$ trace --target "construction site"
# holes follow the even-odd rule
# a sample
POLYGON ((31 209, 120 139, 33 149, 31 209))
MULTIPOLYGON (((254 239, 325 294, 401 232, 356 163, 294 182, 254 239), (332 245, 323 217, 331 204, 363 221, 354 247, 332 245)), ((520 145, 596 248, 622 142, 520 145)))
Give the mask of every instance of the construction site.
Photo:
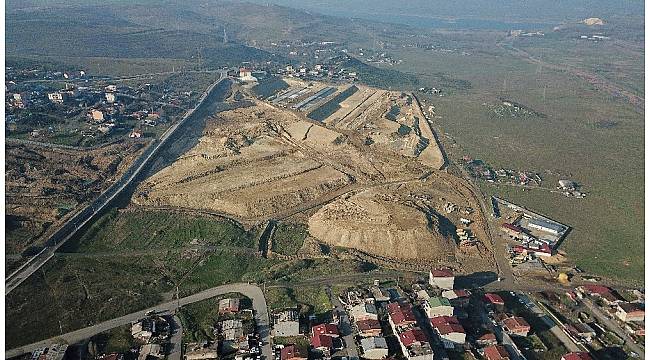
MULTIPOLYGON (((350 88, 323 85, 301 86, 294 81, 291 88, 264 101, 251 99, 250 105, 216 113, 208 121, 196 145, 170 165, 140 184, 132 198, 132 205, 145 208, 194 209, 224 216, 250 227, 274 220, 288 219, 308 225, 309 238, 324 245, 348 249, 352 253, 367 260, 419 269, 430 269, 431 261, 466 272, 494 270, 494 262, 486 228, 486 220, 467 182, 446 172, 444 154, 415 97, 411 94, 360 87, 349 96, 337 96, 350 88), (338 103, 322 122, 308 116, 324 106, 332 107, 332 98, 338 103), (287 91, 301 94, 289 100, 291 94, 278 101, 287 91)), ((246 92, 245 88, 232 90, 246 92)))

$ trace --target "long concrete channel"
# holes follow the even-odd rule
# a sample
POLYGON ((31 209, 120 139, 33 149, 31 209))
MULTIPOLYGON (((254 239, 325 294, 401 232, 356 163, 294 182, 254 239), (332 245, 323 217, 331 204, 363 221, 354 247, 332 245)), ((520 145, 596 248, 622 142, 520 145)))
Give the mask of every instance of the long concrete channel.
POLYGON ((77 234, 79 230, 91 222, 94 218, 105 210, 109 204, 134 183, 156 156, 170 143, 169 139, 173 136, 178 129, 195 118, 194 113, 201 117, 201 110, 207 109, 211 103, 215 102, 220 93, 220 85, 226 79, 225 70, 220 73, 220 78, 212 84, 202 95, 194 108, 187 111, 179 121, 168 129, 158 140, 154 140, 126 171, 118 181, 114 183, 93 202, 70 219, 47 240, 43 249, 5 279, 5 295, 10 293, 50 259, 58 249, 77 234))

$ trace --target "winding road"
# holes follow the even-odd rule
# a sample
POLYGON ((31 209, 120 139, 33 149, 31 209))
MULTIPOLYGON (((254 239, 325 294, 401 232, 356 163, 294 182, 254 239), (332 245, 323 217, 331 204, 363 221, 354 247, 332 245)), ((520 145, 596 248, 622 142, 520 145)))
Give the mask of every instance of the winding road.
MULTIPOLYGON (((126 325, 144 318, 147 311, 154 311, 159 315, 173 314, 176 310, 183 306, 218 296, 230 293, 239 293, 251 299, 258 331, 263 343, 262 350, 263 360, 272 360, 272 355, 270 339, 270 328, 269 315, 265 298, 261 289, 255 285, 243 283, 236 283, 216 287, 185 297, 160 304, 156 306, 126 315, 55 337, 9 350, 4 353, 6 359, 32 352, 37 349, 64 342, 72 344, 119 326, 126 325)), ((176 356, 180 357, 180 353, 176 356)))

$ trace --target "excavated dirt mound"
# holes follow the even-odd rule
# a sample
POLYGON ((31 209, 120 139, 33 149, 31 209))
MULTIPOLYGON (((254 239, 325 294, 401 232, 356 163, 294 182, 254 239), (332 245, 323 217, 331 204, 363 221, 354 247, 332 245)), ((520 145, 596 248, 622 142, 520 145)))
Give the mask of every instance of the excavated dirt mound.
POLYGON ((305 121, 290 113, 260 103, 256 106, 237 109, 221 113, 209 122, 206 130, 196 146, 170 166, 157 173, 141 185, 133 202, 141 205, 183 207, 209 210, 234 216, 240 219, 251 219, 268 217, 278 212, 315 199, 350 183, 351 177, 338 164, 320 160, 308 151, 310 146, 315 146, 320 150, 336 151, 335 141, 340 134, 305 121))
POLYGON ((380 256, 404 259, 446 259, 454 253, 454 241, 449 235, 449 229, 441 229, 441 217, 435 210, 411 200, 394 191, 397 186, 389 186, 370 189, 349 197, 340 199, 323 207, 309 219, 309 231, 312 236, 331 245, 352 248, 380 256))

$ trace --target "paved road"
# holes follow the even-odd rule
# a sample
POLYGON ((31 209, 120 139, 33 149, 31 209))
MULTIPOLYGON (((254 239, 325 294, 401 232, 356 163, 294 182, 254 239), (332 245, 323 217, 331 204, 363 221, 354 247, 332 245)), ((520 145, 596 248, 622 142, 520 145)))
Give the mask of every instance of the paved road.
POLYGON ((178 316, 173 316, 172 331, 172 335, 170 341, 170 349, 167 359, 170 360, 181 360, 182 356, 182 339, 183 331, 182 324, 178 316))
POLYGON ((158 141, 152 142, 138 159, 134 162, 120 179, 114 183, 86 208, 76 214, 49 238, 44 248, 36 255, 29 260, 5 279, 5 295, 7 295, 47 262, 62 245, 76 234, 78 230, 88 223, 137 178, 151 159, 161 150, 168 140, 194 113, 209 97, 220 82, 226 78, 224 70, 219 79, 210 86, 203 94, 194 108, 187 111, 182 118, 165 132, 158 141))
POLYGON ((6 359, 28 353, 40 348, 47 347, 62 341, 72 344, 91 337, 95 335, 123 325, 129 324, 143 318, 146 312, 153 310, 162 315, 174 313, 178 308, 193 303, 229 293, 240 293, 252 299, 252 304, 255 311, 255 318, 263 344, 262 350, 263 360, 268 360, 272 359, 271 345, 269 336, 270 332, 269 314, 264 296, 262 291, 258 286, 244 283, 238 283, 215 287, 180 299, 163 303, 151 308, 146 309, 68 333, 52 338, 6 351, 5 356, 6 359))
POLYGON ((538 315, 541 319, 549 328, 552 334, 560 340, 567 349, 571 352, 589 352, 584 346, 576 344, 568 335, 563 327, 565 325, 551 313, 543 310, 538 303, 530 301, 530 299, 527 300, 534 305, 530 308, 532 312, 538 315))
POLYGON ((350 359, 354 360, 359 359, 359 356, 357 346, 354 340, 354 333, 353 328, 348 315, 339 299, 337 295, 332 293, 330 286, 327 286, 326 290, 330 300, 340 315, 339 328, 340 326, 341 334, 345 342, 345 346, 346 356, 350 359))
POLYGON ((611 331, 612 331, 624 340, 625 340, 625 345, 631 349, 638 354, 641 359, 645 359, 644 350, 637 344, 636 344, 618 324, 607 316, 602 310, 589 299, 583 297, 582 302, 591 312, 598 320, 599 322, 603 324, 611 331))

